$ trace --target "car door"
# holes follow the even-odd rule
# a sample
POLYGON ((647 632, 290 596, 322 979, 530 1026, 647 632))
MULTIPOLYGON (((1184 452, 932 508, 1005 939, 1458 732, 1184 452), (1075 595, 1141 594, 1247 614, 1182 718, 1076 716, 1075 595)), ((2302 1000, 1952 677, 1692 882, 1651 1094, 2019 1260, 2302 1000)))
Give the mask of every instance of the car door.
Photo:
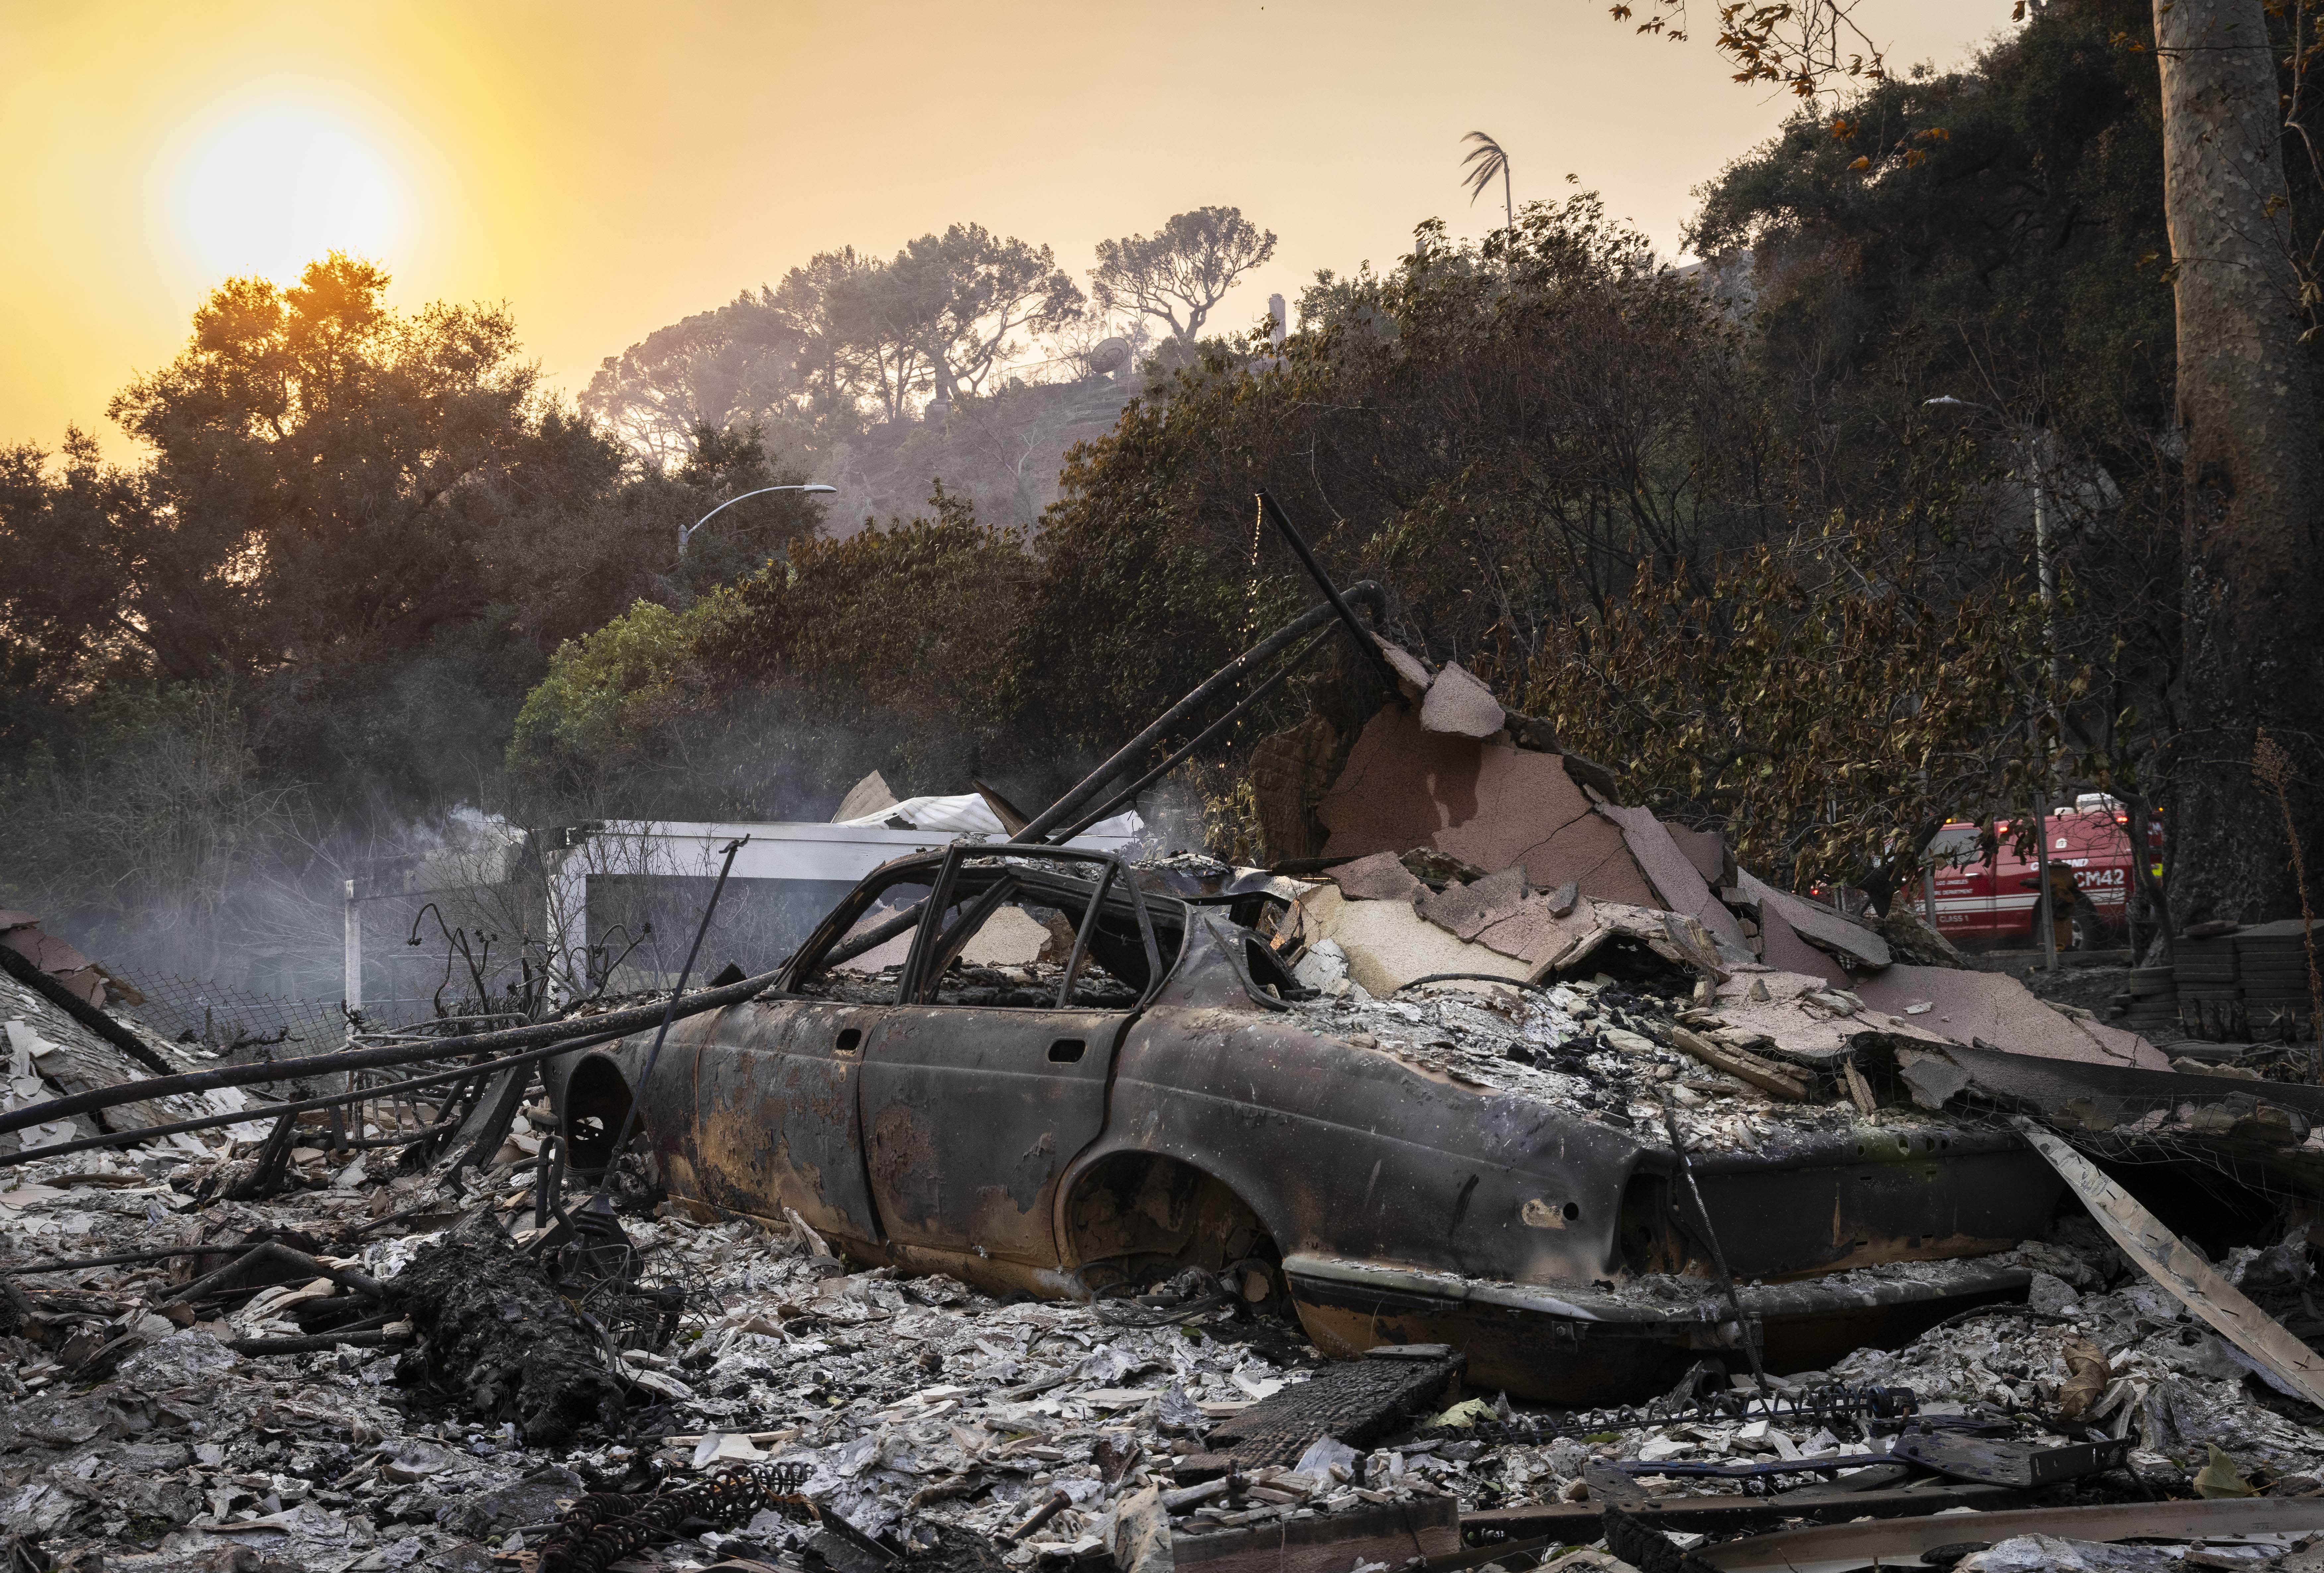
POLYGON ((867 1180, 859 1124, 860 1079, 865 1046, 879 1032, 890 1006, 801 1000, 781 1005, 765 1040, 737 1046, 714 1045, 704 1050, 696 1078, 698 1181, 706 1202, 762 1217, 779 1217, 782 1208, 794 1208, 816 1231, 866 1244, 879 1241, 878 1221, 867 1180))
MULTIPOLYGON (((1003 912, 1044 907, 1066 918, 1078 936, 1102 902, 1084 902, 1079 913, 1056 892, 1000 901, 979 917, 973 891, 968 902, 939 903, 954 923, 973 923, 969 933, 925 923, 906 980, 913 999, 887 1012, 867 1053, 862 1078, 862 1120, 872 1191, 886 1236, 896 1244, 1049 1266, 1059 1261, 1053 1216, 1057 1180, 1070 1161, 1102 1132, 1114 1051, 1135 1013, 1136 995, 1093 1004, 1083 997, 1031 1004, 1033 985, 1019 992, 946 985, 951 957, 930 954, 949 942, 954 953, 975 954, 972 942, 1003 912), (1010 1003, 985 1000, 986 993, 1010 996, 1010 1003)), ((1085 955, 1075 994, 1086 997, 1085 976, 1101 969, 1085 955)), ((1028 967, 988 970, 1003 978, 1034 970, 1028 967)))
POLYGON ((801 948, 782 998, 755 1011, 757 1028, 742 1040, 706 1045, 698 1063, 694 1090, 703 1200, 773 1218, 790 1207, 820 1233, 872 1245, 882 1238, 867 1175, 861 1123, 862 1075, 867 1053, 891 1013, 899 979, 880 966, 909 939, 908 931, 868 952, 823 967, 823 957, 843 957, 847 937, 904 922, 912 906, 928 893, 927 873, 905 872, 858 891, 801 948))

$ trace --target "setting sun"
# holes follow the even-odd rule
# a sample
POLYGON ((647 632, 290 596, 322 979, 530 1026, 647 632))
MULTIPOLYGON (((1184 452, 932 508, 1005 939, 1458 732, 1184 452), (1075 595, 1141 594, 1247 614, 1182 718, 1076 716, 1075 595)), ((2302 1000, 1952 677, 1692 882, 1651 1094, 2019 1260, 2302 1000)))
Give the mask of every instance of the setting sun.
POLYGON ((282 106, 244 115, 217 128, 197 143, 182 190, 187 230, 206 267, 219 273, 290 279, 306 262, 333 249, 376 256, 392 248, 401 215, 395 180, 388 162, 358 133, 318 112, 282 106))

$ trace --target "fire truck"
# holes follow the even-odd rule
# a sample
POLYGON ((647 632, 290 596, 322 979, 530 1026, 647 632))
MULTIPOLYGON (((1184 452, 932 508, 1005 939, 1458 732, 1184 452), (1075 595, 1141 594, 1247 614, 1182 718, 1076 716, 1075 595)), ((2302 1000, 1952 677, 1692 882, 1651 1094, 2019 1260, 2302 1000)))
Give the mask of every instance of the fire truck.
MULTIPOLYGON (((2022 822, 2003 819, 1996 823, 1997 850, 1987 856, 1977 824, 1955 820, 1943 826, 1923 854, 1933 884, 1936 928, 1950 940, 1970 948, 2037 945, 2041 871, 2033 847, 2017 851, 2022 822)), ((2059 948, 2091 948, 2122 940, 2126 932, 2129 893, 2135 878, 2133 840, 2126 807, 2108 795, 2091 793, 2044 819, 2042 828, 2053 887, 2052 912, 2059 948)), ((2161 874, 2163 825, 2158 817, 2147 826, 2147 856, 2157 876, 2161 874)), ((1913 893, 1915 908, 1926 907, 1928 884, 1913 893)))

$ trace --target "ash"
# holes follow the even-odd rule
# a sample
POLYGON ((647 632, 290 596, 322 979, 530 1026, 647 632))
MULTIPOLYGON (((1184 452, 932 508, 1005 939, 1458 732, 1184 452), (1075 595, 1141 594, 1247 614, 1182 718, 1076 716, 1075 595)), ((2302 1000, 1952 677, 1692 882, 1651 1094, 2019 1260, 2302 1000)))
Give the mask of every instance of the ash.
MULTIPOLYGON (((1588 1498, 1585 1467, 1619 1463, 1812 1460, 1885 1448, 1886 1438, 1751 1422, 1642 1427, 1545 1440, 1508 1439, 1519 1413, 1497 1393, 1448 1394, 1425 1439, 1250 1474, 1235 1493, 1174 1486, 1170 1470, 1219 1420, 1310 1376, 1323 1364, 1296 1329, 1258 1318, 1193 1272, 1139 1303, 1001 1303, 947 1279, 845 1269, 792 1230, 740 1218, 703 1224, 668 1206, 629 1225, 651 1281, 691 1286, 678 1337, 608 1363, 627 1397, 621 1431, 557 1448, 526 1446, 514 1420, 463 1414, 393 1349, 348 1347, 286 1356, 236 1356, 227 1339, 297 1333, 295 1284, 198 1321, 157 1309, 188 1270, 143 1263, 14 1277, 0 1344, 0 1528, 64 1568, 94 1550, 107 1569, 251 1567, 350 1573, 414 1567, 482 1570, 539 1544, 562 1504, 590 1487, 633 1489, 765 1457, 808 1466, 807 1495, 869 1533, 917 1541, 975 1537, 1016 1568, 1097 1550, 1118 1507, 1150 1485, 1183 1535, 1444 1495, 1469 1510, 1588 1498), (1059 1492, 1067 1504, 1017 1545, 998 1541, 1059 1492)), ((2131 1438, 2144 1491, 2182 1495, 2217 1448, 2253 1490, 2290 1494, 2324 1484, 2324 1418, 2268 1390, 2245 1363, 2085 1227, 2080 1237, 2022 1246, 2039 1314, 1984 1314, 1894 1351, 1860 1349, 1826 1373, 1789 1373, 1791 1389, 1833 1380, 1907 1384, 1929 1415, 2061 1413, 2077 1350, 2106 1373, 2082 1383, 2076 1425, 2131 1438)), ((296 1229, 321 1242, 318 1259, 392 1282, 429 1246, 512 1218, 527 1177, 504 1162, 418 1233, 361 1237, 361 1226, 431 1193, 427 1176, 351 1175, 317 1153, 296 1170, 309 1187, 265 1202, 188 1208, 188 1196, 218 1161, 133 1156, 58 1160, 0 1195, 0 1267, 296 1229)), ((1554 1069, 1478 1057, 1514 1088, 1594 1082, 1554 1068, 1558 1052, 1587 1058, 1576 991, 1515 1018, 1456 1002, 1364 1009, 1362 1016, 1452 1064, 1472 1054, 1429 1041, 1448 1032, 1538 1047, 1554 1069)), ((779 1553, 799 1530, 771 1515, 653 1549, 640 1566, 706 1567, 727 1549, 779 1553)), ((2231 1258, 2225 1269, 2255 1296, 2296 1308, 2308 1280, 2303 1240, 2231 1258)), ((1660 1478, 1647 1468, 1643 1483, 1663 1493, 1738 1490, 1732 1483, 1660 1478)))
MULTIPOLYGON (((1843 1093, 1804 1103, 1776 1101, 1756 1085, 1671 1047, 1671 1029, 1686 1004, 1684 992, 1666 985, 1610 982, 1564 983, 1544 992, 1463 981, 1380 999, 1350 985, 1341 995, 1294 1003, 1292 1007, 1312 1031, 1388 1055, 1422 1072, 1464 1087, 1527 1097, 1578 1116, 1660 1141, 1665 1097, 1676 1106, 1690 1150, 1729 1152, 1758 1149, 1780 1135, 1851 1129, 1862 1117, 1843 1093)), ((1879 1124, 1894 1133, 1964 1129, 1965 1123, 1892 1106, 1880 1110, 1879 1124)))

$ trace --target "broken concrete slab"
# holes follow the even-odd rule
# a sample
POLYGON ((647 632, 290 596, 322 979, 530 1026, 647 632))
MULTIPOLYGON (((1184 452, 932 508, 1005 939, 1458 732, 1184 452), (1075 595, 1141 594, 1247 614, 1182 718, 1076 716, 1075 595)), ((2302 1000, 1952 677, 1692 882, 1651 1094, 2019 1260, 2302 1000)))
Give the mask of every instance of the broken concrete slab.
POLYGON ((1419 977, 1448 972, 1484 972, 1521 981, 1534 969, 1527 962, 1463 940, 1418 916, 1407 903, 1393 901, 1348 901, 1336 887, 1319 887, 1300 902, 1302 939, 1312 946, 1326 939, 1336 942, 1344 954, 1350 979, 1373 995, 1384 995, 1419 977))
POLYGON ((1330 833, 1324 850, 1327 856, 1351 856, 1429 846, 1490 872, 1523 866, 1530 884, 1545 889, 1575 881, 1583 894, 1642 906, 1656 904, 1653 891, 1627 849, 1618 827, 1598 818, 1557 755, 1425 731, 1414 712, 1391 707, 1375 716, 1357 739, 1347 766, 1316 811, 1330 833))
MULTIPOLYGON (((1692 919, 1656 908, 1603 901, 1585 903, 1565 920, 1552 920, 1557 934, 1575 936, 1554 953, 1537 957, 1536 980, 1552 976, 1585 976, 1601 971, 1616 977, 1683 977, 1695 973, 1723 980, 1728 975, 1707 932, 1692 919)), ((1489 940, 1500 930, 1498 925, 1485 936, 1489 940)), ((1545 913, 1547 902, 1535 898, 1545 913)))
POLYGON ((1482 928, 1476 937, 1476 942, 1509 956, 1540 964, 1566 951, 1597 927, 1594 906, 1586 896, 1576 899, 1559 915, 1554 902, 1536 894, 1521 902, 1514 912, 1482 928))
POLYGON ((1666 909, 1696 920, 1708 931, 1726 958, 1738 961, 1749 958, 1751 952, 1738 921, 1715 896, 1693 859, 1679 845, 1672 832, 1650 810, 1600 804, 1596 811, 1618 826, 1629 851, 1666 909))
POLYGON ((1981 1039, 2010 1052, 2105 1064, 2168 1070, 2169 1059, 2142 1037, 2096 1022, 2067 1017, 2040 1000, 2017 979, 2002 975, 1944 967, 1896 965, 1856 981, 1852 990, 1873 1008, 1909 1020, 1926 1031, 1964 1044, 1981 1039))
POLYGON ((1941 1053, 1900 1049, 1896 1054, 1898 1074, 1917 1106, 1931 1111, 1941 1110, 1949 1100, 1963 1091, 1972 1081, 1969 1073, 1941 1053))
POLYGON ((1835 957, 1803 941, 1775 904, 1766 902, 1759 907, 1759 957, 1764 965, 1792 974, 1815 976, 1827 986, 1847 987, 1850 980, 1847 969, 1835 957))
POLYGON ((1420 914, 1465 940, 1474 940, 1487 929, 1518 913, 1529 892, 1522 868, 1509 868, 1469 884, 1451 885, 1442 892, 1427 893, 1420 902, 1420 914))
POLYGON ((1430 893, 1425 884, 1407 871, 1395 853, 1379 852, 1327 870, 1323 876, 1338 888, 1342 894, 1351 900, 1398 901, 1411 906, 1430 893))
POLYGON ((1433 680, 1425 665, 1409 652, 1387 639, 1375 637, 1382 653, 1390 666, 1397 673, 1406 699, 1416 704, 1421 703, 1433 680))
POLYGON ((1771 905, 1803 940, 1832 953, 1854 971, 1888 967, 1894 958, 1888 944, 1876 932, 1826 908, 1766 884, 1746 870, 1738 870, 1738 885, 1745 901, 1759 909, 1763 921, 1771 905))
POLYGON ((1691 828, 1664 820, 1664 828, 1693 865, 1707 885, 1715 891, 1732 883, 1734 865, 1720 833, 1715 830, 1691 828))
POLYGON ((1941 1046, 1945 1041, 1906 1020, 1860 1006, 1858 996, 1835 993, 1824 978, 1808 973, 1738 967, 1732 977, 1720 984, 1708 1009, 1722 1025, 1707 1032, 1716 1040, 1803 1065, 1831 1070, 1854 1056, 1856 1041, 1868 1032, 1941 1046))
POLYGON ((1484 740, 1504 730, 1505 713, 1488 687, 1459 663, 1448 662, 1438 672, 1427 690, 1419 715, 1420 725, 1425 731, 1484 740))
POLYGON ((1480 745, 1473 788, 1478 812, 1468 821, 1441 829, 1433 839, 1440 849, 1491 871, 1521 865, 1533 886, 1548 890, 1572 880, 1592 898, 1639 906, 1657 905, 1650 885, 1629 853, 1618 828, 1597 817, 1556 756, 1525 752, 1497 745, 1480 745))

